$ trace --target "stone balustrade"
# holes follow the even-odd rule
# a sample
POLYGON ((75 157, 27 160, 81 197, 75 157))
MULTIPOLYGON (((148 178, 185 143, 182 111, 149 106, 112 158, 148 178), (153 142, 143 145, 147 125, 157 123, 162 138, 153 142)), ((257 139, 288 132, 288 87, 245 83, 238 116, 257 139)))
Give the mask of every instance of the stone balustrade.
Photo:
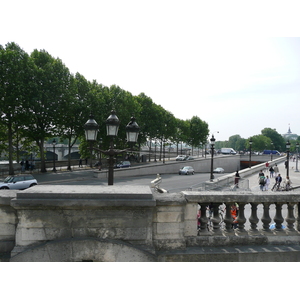
POLYGON ((194 230, 192 236, 186 237, 189 245, 211 245, 220 245, 263 244, 281 244, 300 243, 299 226, 300 222, 299 215, 299 206, 300 196, 298 192, 281 192, 267 193, 259 192, 255 193, 249 192, 188 192, 183 192, 188 205, 192 206, 196 210, 196 204, 201 213, 200 216, 200 225, 197 232, 194 230), (231 213, 231 206, 236 203, 238 207, 237 226, 235 230, 233 226, 233 219, 231 213), (207 214, 207 208, 211 203, 213 207, 213 213, 210 219, 207 214), (220 214, 220 210, 224 210, 224 215, 220 214))
POLYGON ((159 193, 146 186, 48 186, 39 186, 23 191, 13 193, 9 191, 1 200, 0 211, 2 229, 0 233, 0 241, 11 254, 11 261, 235 261, 262 261, 287 260, 300 261, 299 207, 300 191, 278 192, 270 193, 246 191, 242 192, 232 191, 221 192, 211 191, 186 191, 179 193, 159 193), (233 203, 239 204, 238 229, 232 228, 232 220, 230 209, 233 203), (213 215, 210 220, 207 216, 207 206, 213 202, 213 215), (219 206, 225 207, 224 219, 219 213, 219 206), (201 212, 199 229, 197 222, 197 215, 199 208, 201 212), (217 258, 212 254, 219 250, 217 258), (283 249, 278 257, 279 246, 283 249), (275 229, 269 228, 275 222, 275 229), (244 256, 241 256, 242 246, 244 256))

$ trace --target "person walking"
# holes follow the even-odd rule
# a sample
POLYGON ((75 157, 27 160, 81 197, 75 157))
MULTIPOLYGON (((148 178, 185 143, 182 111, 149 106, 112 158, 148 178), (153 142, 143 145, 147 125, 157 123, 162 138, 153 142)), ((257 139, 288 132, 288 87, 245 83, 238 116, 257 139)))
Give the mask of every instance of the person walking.
POLYGON ((270 174, 270 178, 273 178, 274 176, 274 170, 272 166, 271 166, 269 170, 270 174))
POLYGON ((263 191, 264 190, 265 182, 265 177, 263 173, 259 173, 261 174, 259 177, 259 182, 260 190, 263 191))
POLYGON ((268 191, 270 183, 270 179, 268 175, 267 175, 265 179, 265 183, 264 188, 265 191, 268 191))
POLYGON ((282 181, 282 178, 280 174, 278 174, 275 179, 275 183, 272 189, 272 192, 276 186, 276 190, 278 190, 282 181))

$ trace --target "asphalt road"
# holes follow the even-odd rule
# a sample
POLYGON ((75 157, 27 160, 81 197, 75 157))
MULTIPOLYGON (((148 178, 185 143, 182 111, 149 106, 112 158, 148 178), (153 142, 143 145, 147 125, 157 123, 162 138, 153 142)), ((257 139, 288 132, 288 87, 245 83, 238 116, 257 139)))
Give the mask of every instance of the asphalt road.
MULTIPOLYGON (((39 185, 47 184, 56 185, 107 185, 107 179, 99 179, 93 177, 93 170, 85 170, 81 171, 66 172, 68 171, 54 173, 50 171, 44 174, 34 174, 34 176, 37 180, 39 185)), ((181 175, 177 174, 161 174, 162 182, 160 185, 161 188, 165 189, 170 192, 179 192, 187 189, 191 187, 197 187, 210 178, 210 173, 197 173, 194 175, 181 175)), ((148 176, 130 177, 118 177, 114 178, 114 185, 150 185, 151 181, 157 177, 153 175, 148 176)), ((224 174, 214 174, 216 179, 224 174)))

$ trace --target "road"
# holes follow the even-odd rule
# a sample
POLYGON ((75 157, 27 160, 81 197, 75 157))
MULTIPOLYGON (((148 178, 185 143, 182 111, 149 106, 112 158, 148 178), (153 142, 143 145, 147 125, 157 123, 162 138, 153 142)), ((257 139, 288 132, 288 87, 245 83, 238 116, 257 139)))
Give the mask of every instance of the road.
MULTIPOLYGON (((107 185, 107 179, 102 179, 94 178, 93 175, 94 170, 82 170, 84 171, 62 172, 58 173, 48 172, 44 174, 34 174, 34 176, 37 180, 40 185, 46 184, 59 185, 107 185)), ((187 189, 191 187, 199 186, 210 178, 210 173, 197 173, 194 175, 162 174, 162 182, 160 185, 160 187, 165 189, 170 192, 179 192, 187 189)), ((114 185, 150 185, 151 181, 155 179, 156 177, 152 175, 147 176, 131 177, 118 177, 114 178, 114 185)), ((216 179, 224 174, 215 174, 216 179)))

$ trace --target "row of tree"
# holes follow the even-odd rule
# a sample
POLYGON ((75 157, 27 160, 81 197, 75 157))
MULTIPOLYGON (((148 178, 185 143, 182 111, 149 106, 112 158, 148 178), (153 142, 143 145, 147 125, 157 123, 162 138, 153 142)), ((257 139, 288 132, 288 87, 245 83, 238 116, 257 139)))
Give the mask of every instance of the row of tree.
MULTIPOLYGON (((105 121, 113 108, 121 122, 118 136, 115 141, 116 146, 122 148, 126 147, 125 128, 132 115, 134 115, 140 127, 139 144, 143 144, 147 140, 157 139, 174 143, 183 142, 195 147, 205 144, 209 133, 208 124, 195 115, 189 120, 176 119, 173 114, 153 102, 151 98, 142 93, 135 96, 115 85, 108 87, 93 81, 89 81, 80 73, 72 74, 59 58, 54 58, 44 50, 34 50, 31 54, 27 53, 15 43, 9 43, 4 46, 0 46, 0 148, 0 152, 5 151, 8 155, 10 174, 13 174, 13 160, 20 160, 19 154, 22 151, 30 153, 34 152, 34 147, 38 147, 39 156, 41 161, 41 171, 46 172, 44 144, 49 138, 58 137, 68 140, 69 152, 76 141, 80 141, 82 157, 86 157, 85 151, 87 147, 84 137, 84 131, 83 126, 91 113, 100 126, 99 135, 102 139, 103 148, 108 147, 109 142, 105 130, 105 121)), ((69 160, 69 169, 71 164, 69 160)))
MULTIPOLYGON (((287 140, 280 134, 274 129, 268 128, 264 128, 259 135, 255 135, 247 139, 242 138, 239 134, 230 137, 228 141, 216 141, 216 149, 218 149, 226 147, 233 148, 237 151, 248 151, 250 148, 249 141, 252 140, 252 145, 251 149, 254 151, 262 151, 266 149, 269 150, 276 150, 280 152, 286 152, 286 146, 287 140)), ((297 139, 292 139, 289 141, 291 144, 291 151, 296 152, 296 144, 300 142, 300 136, 298 136, 297 139)))

